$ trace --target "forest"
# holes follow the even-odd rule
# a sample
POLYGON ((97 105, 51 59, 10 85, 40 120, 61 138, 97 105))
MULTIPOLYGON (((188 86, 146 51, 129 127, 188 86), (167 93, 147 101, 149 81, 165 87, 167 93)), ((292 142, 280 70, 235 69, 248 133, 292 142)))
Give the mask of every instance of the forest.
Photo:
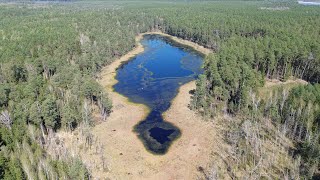
MULTIPOLYGON (((288 156, 298 160, 298 175, 292 175, 295 170, 288 169, 288 178, 316 179, 320 177, 320 33, 320 10, 318 6, 303 6, 294 1, 286 0, 277 2, 269 1, 171 1, 149 1, 125 2, 104 1, 40 2, 30 1, 0 2, 0 154, 0 179, 91 179, 90 171, 79 158, 66 153, 55 157, 48 154, 47 151, 56 132, 62 131, 71 132, 81 125, 89 128, 97 123, 94 117, 98 113, 105 122, 113 108, 111 99, 96 80, 102 67, 106 66, 135 47, 135 36, 142 32, 160 31, 199 44, 215 52, 205 57, 204 73, 198 77, 197 85, 190 107, 208 120, 220 116, 227 115, 235 119, 230 130, 226 134, 226 140, 236 147, 235 156, 242 161, 237 163, 237 169, 247 170, 246 164, 257 164, 262 155, 253 150, 255 144, 251 142, 246 144, 247 137, 243 129, 248 123, 252 125, 263 124, 268 121, 286 137, 293 141, 295 148, 287 149, 288 156), (271 88, 262 96, 261 91, 271 79, 283 82, 297 79, 307 83, 288 87, 271 88)), ((261 178, 265 177, 256 170, 245 175, 246 178, 261 178)), ((84 135, 90 140, 90 131, 83 131, 84 135)), ((272 132, 266 132, 266 138, 272 139, 272 132)), ((277 179, 285 178, 284 174, 278 173, 277 179)), ((257 126, 262 133, 264 127, 257 126)), ((236 175, 230 176, 237 179, 236 175)))

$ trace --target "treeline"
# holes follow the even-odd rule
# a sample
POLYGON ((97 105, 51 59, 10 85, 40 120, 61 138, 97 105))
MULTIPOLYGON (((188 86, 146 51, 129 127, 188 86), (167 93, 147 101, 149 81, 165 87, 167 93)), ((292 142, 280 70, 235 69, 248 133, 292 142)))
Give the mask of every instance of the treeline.
POLYGON ((311 6, 299 6, 294 2, 286 1, 273 3, 265 2, 250 3, 222 2, 195 4, 190 5, 178 4, 170 8, 154 8, 146 11, 157 14, 153 24, 154 28, 175 36, 195 42, 212 49, 216 52, 206 57, 204 67, 204 74, 199 77, 195 94, 193 98, 192 107, 207 117, 213 117, 222 112, 230 115, 244 117, 248 116, 252 119, 262 120, 266 118, 271 118, 274 125, 285 129, 285 135, 293 140, 298 148, 292 156, 302 158, 300 171, 301 177, 310 178, 319 173, 319 161, 310 159, 319 159, 319 119, 320 119, 318 110, 319 102, 311 99, 319 96, 318 86, 320 74, 320 42, 319 35, 320 29, 319 8, 311 6), (278 96, 264 100, 258 97, 258 88, 264 86, 266 79, 277 79, 281 81, 285 81, 291 78, 300 78, 312 84, 292 89, 292 91, 279 89, 278 96), (261 7, 277 7, 286 6, 282 9, 265 9, 261 7), (304 96, 310 99, 300 99, 304 96))
POLYGON ((300 176, 306 178, 310 178, 319 173, 319 160, 320 155, 319 142, 319 108, 320 102, 316 99, 319 95, 320 60, 319 17, 319 10, 314 7, 299 7, 294 4, 290 4, 289 9, 278 11, 259 9, 264 4, 248 4, 244 5, 238 4, 217 4, 213 7, 209 5, 201 7, 203 13, 197 13, 196 5, 191 8, 186 7, 174 8, 175 14, 167 17, 157 23, 161 30, 173 35, 196 42, 214 50, 215 54, 207 56, 204 65, 205 72, 199 78, 192 104, 193 108, 208 117, 213 117, 222 112, 239 117, 253 117, 260 120, 271 118, 273 123, 278 127, 284 128, 284 134, 295 142, 298 149, 292 154, 294 157, 301 156, 300 176), (257 94, 258 88, 263 87, 266 79, 277 79, 283 81, 293 77, 307 80, 310 85, 292 89, 291 91, 279 91, 277 96, 264 101, 257 94))
POLYGON ((292 89, 288 94, 285 90, 282 90, 282 94, 275 98, 273 104, 265 106, 264 111, 265 115, 271 117, 275 121, 281 121, 282 127, 286 133, 287 137, 288 137, 297 142, 297 149, 293 153, 294 156, 300 155, 302 159, 301 168, 300 170, 302 175, 306 178, 310 178, 314 175, 314 178, 319 177, 320 159, 320 87, 319 83, 314 85, 300 86, 292 89))
POLYGON ((151 30, 147 22, 154 20, 146 15, 142 16, 136 13, 115 10, 107 8, 103 11, 99 8, 92 8, 70 7, 62 5, 51 5, 45 8, 37 7, 31 10, 29 5, 18 5, 21 6, 0 6, 1 25, 0 34, 0 117, 1 124, 0 131, 1 150, 0 155, 0 178, 9 179, 55 179, 59 178, 66 179, 89 179, 90 173, 78 158, 69 156, 62 158, 61 154, 56 155, 57 159, 49 156, 45 150, 49 146, 56 131, 61 130, 72 131, 80 125, 90 126, 94 124, 93 113, 100 114, 102 120, 106 120, 108 115, 111 111, 112 104, 106 93, 95 80, 100 69, 116 58, 131 50, 135 44, 134 39, 137 33, 151 30))
MULTIPOLYGON (((94 125, 92 113, 99 113, 105 121, 112 108, 112 103, 100 85, 95 80, 101 68, 132 49, 135 44, 134 38, 138 33, 157 30, 198 43, 214 50, 215 54, 207 57, 204 66, 204 73, 197 82, 197 87, 192 104, 193 108, 210 117, 223 112, 234 115, 251 115, 270 118, 291 130, 286 134, 293 139, 298 137, 303 147, 299 153, 308 172, 301 172, 309 178, 314 173, 318 162, 310 160, 316 156, 319 138, 317 130, 319 119, 317 105, 311 107, 300 104, 302 114, 310 114, 309 121, 303 116, 294 115, 294 121, 287 125, 291 110, 282 108, 285 101, 287 107, 297 108, 297 104, 299 96, 293 95, 296 90, 292 90, 289 97, 294 96, 283 101, 253 101, 258 87, 262 87, 266 78, 275 78, 283 81, 292 76, 314 83, 319 83, 320 69, 319 8, 308 6, 297 6, 296 3, 284 2, 290 9, 276 11, 259 8, 266 6, 271 7, 272 3, 264 2, 193 2, 159 3, 144 2, 122 3, 98 2, 79 3, 72 6, 65 4, 50 4, 46 6, 20 5, 0 6, 0 104, 1 136, 1 154, 0 178, 14 176, 18 178, 50 176, 79 179, 89 177, 88 172, 76 157, 53 159, 43 151, 50 140, 50 135, 59 130, 72 131, 81 124, 94 125), (35 133, 30 132, 30 127, 35 127, 35 133), (34 163, 43 158, 45 163, 34 163), (19 152, 28 152, 27 158, 19 152), (73 164, 68 169, 65 164, 73 164), (297 128, 293 132, 292 126, 297 128), (44 166, 47 162, 51 166, 44 166)), ((319 100, 314 102, 305 100, 306 104, 319 104, 319 100)), ((314 90, 306 90, 315 96, 319 92, 314 90)))

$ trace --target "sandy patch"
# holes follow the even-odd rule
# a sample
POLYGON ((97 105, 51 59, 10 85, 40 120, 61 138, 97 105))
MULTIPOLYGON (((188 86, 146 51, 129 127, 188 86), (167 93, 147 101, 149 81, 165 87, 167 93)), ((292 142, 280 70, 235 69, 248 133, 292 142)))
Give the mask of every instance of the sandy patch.
POLYGON ((263 87, 259 87, 258 90, 258 97, 264 100, 268 100, 270 98, 275 94, 273 93, 281 93, 281 96, 285 95, 282 93, 288 94, 289 90, 297 86, 302 85, 306 85, 309 83, 301 79, 297 79, 291 78, 287 80, 283 82, 279 80, 275 79, 266 79, 265 85, 263 87), (283 87, 283 91, 279 91, 281 87, 282 89, 283 87))
MULTIPOLYGON (((181 86, 178 94, 172 103, 171 108, 164 114, 165 120, 174 124, 180 129, 182 133, 181 137, 172 144, 167 154, 163 155, 154 155, 147 151, 141 141, 133 131, 133 127, 147 115, 148 109, 145 105, 130 103, 127 98, 113 91, 112 87, 117 81, 115 80, 116 70, 121 64, 137 54, 143 52, 143 47, 139 42, 142 38, 144 34, 151 34, 145 33, 137 36, 136 39, 138 43, 135 49, 130 52, 103 69, 98 82, 105 88, 112 100, 114 108, 107 120, 95 126, 91 131, 97 142, 103 146, 103 153, 98 153, 101 146, 96 145, 93 149, 87 150, 77 150, 73 152, 80 155, 83 161, 89 168, 92 174, 95 179, 103 179, 107 178, 114 179, 196 179, 204 177, 204 173, 198 170, 199 165, 204 168, 208 167, 211 160, 213 141, 212 137, 216 136, 212 122, 206 122, 198 115, 193 111, 188 108, 191 96, 188 92, 196 87, 194 81, 181 86), (106 167, 103 171, 101 167, 101 159, 105 159, 106 167)), ((159 34, 169 37, 178 42, 190 46, 199 51, 205 54, 212 52, 203 47, 162 33, 157 32, 152 34, 159 34)), ((62 135, 67 146, 75 147, 79 138, 73 135, 62 135)))
POLYGON ((115 107, 114 111, 106 122, 100 124, 93 129, 93 133, 105 146, 105 155, 109 161, 109 171, 105 172, 97 171, 92 173, 95 178, 108 177, 112 179, 196 179, 205 175, 197 170, 199 166, 206 168, 210 165, 213 145, 213 139, 209 139, 215 136, 213 124, 202 120, 201 117, 188 108, 190 97, 189 91, 195 88, 195 83, 191 82, 181 87, 178 95, 173 101, 171 108, 164 114, 166 120, 175 124, 182 132, 182 136, 172 144, 167 154, 159 156, 148 153, 142 143, 132 131, 134 125, 143 119, 144 114, 143 107, 136 105, 126 103, 126 99, 120 96, 112 96, 115 107))
POLYGON ((286 80, 288 81, 283 82, 277 79, 267 79, 264 87, 270 87, 284 85, 292 84, 296 84, 307 85, 308 83, 308 82, 302 79, 295 79, 291 78, 291 79, 286 80))
MULTIPOLYGON (((143 52, 143 46, 138 43, 135 49, 103 69, 100 77, 99 82, 106 90, 112 99, 114 108, 107 120, 93 127, 90 131, 94 136, 94 144, 90 147, 84 143, 85 141, 79 127, 74 133, 59 132, 57 136, 61 138, 63 143, 59 143, 72 155, 79 155, 90 171, 94 179, 150 179, 155 180, 159 179, 163 180, 170 179, 207 179, 210 174, 214 174, 220 179, 231 179, 233 175, 231 171, 234 171, 237 177, 244 177, 246 168, 240 167, 236 162, 239 161, 235 155, 234 150, 224 139, 225 132, 228 132, 229 124, 235 120, 226 115, 221 117, 217 117, 213 120, 207 121, 203 120, 201 116, 188 108, 191 96, 189 92, 195 88, 195 82, 190 82, 180 87, 179 92, 173 101, 169 110, 164 113, 165 120, 172 123, 180 129, 182 133, 180 138, 173 142, 166 155, 154 155, 147 151, 142 143, 133 131, 133 127, 140 121, 143 120, 148 111, 146 106, 129 102, 127 98, 113 91, 112 86, 117 82, 114 78, 117 67, 137 54, 143 52)), ((266 82, 267 90, 282 82, 271 80, 266 82)), ((279 156, 281 161, 287 155, 282 147, 278 145, 274 147, 279 149, 284 156, 279 156)), ((201 51, 202 46, 195 45, 193 48, 200 51, 205 54, 212 52, 209 50, 201 51)), ((143 33, 136 37, 137 43, 142 39, 143 33)), ((180 43, 185 41, 171 36, 170 37, 180 43)), ((295 83, 305 83, 301 80, 294 80, 295 83)), ((268 160, 265 162, 278 162, 274 160, 268 160)), ((290 80, 284 83, 294 83, 290 80)), ((266 144, 267 148, 274 146, 266 144)), ((274 157, 274 150, 270 156, 274 157)), ((290 160, 288 164, 294 164, 290 160)), ((161 33, 151 33, 158 34, 164 35, 161 33)), ((280 169, 286 169, 281 166, 280 169)))
MULTIPOLYGON (((139 43, 136 48, 104 69, 101 74, 102 79, 99 81, 107 90, 110 94, 115 108, 108 119, 108 121, 97 126, 93 130, 94 134, 103 141, 106 147, 106 155, 110 157, 110 172, 104 175, 116 179, 194 179, 202 175, 197 169, 198 166, 206 167, 210 161, 209 157, 211 153, 210 148, 212 144, 208 137, 212 137, 213 131, 210 123, 204 121, 187 107, 190 101, 190 96, 189 91, 195 88, 195 83, 192 82, 182 86, 179 93, 173 102, 171 107, 164 115, 166 120, 175 124, 182 132, 182 136, 172 144, 167 154, 161 156, 157 156, 147 152, 141 141, 137 137, 133 130, 133 126, 143 119, 147 113, 145 105, 140 105, 129 103, 126 98, 112 91, 112 86, 117 82, 114 78, 117 68, 122 62, 126 61, 137 54, 143 52, 143 46, 139 43)), ((191 42, 158 32, 140 34, 136 39, 137 43, 141 40, 144 34, 157 34, 168 37, 179 43, 189 46, 207 55, 211 51, 203 47, 191 42)))
MULTIPOLYGON (((187 107, 190 101, 190 96, 189 91, 195 88, 195 82, 189 83, 181 87, 177 96, 173 101, 171 108, 164 114, 166 120, 175 124, 182 132, 182 136, 172 144, 167 154, 161 156, 157 156, 147 152, 142 143, 133 131, 133 126, 143 119, 147 113, 145 105, 140 105, 129 103, 126 98, 112 91, 112 86, 117 82, 114 78, 117 68, 122 62, 126 61, 137 54, 143 52, 143 47, 139 42, 137 47, 121 58, 105 68, 101 74, 102 79, 99 81, 108 91, 113 102, 114 107, 113 111, 107 121, 97 126, 93 129, 93 133, 106 145, 105 152, 110 159, 110 171, 103 175, 116 179, 194 179, 203 175, 197 169, 198 166, 206 167, 210 161, 211 148, 212 142, 208 137, 213 137, 212 124, 204 121, 187 107)), ((177 42, 191 47, 205 54, 211 53, 211 51, 194 43, 187 41, 159 32, 139 34, 136 39, 137 43, 141 40, 144 34, 159 34, 170 38, 177 42)), ((96 177, 101 176, 97 172, 96 177)))
MULTIPOLYGON (((112 86, 117 83, 117 80, 115 78, 117 68, 123 63, 127 61, 131 58, 138 54, 143 52, 144 50, 144 48, 140 41, 143 37, 144 34, 139 34, 135 39, 137 43, 135 48, 129 52, 125 55, 116 60, 112 63, 110 65, 103 67, 99 76, 101 77, 98 81, 106 90, 109 94, 110 91, 112 93, 113 91, 113 90, 112 86)), ((111 95, 110 97, 113 98, 112 94, 111 95)), ((118 93, 115 94, 119 95, 118 93)))

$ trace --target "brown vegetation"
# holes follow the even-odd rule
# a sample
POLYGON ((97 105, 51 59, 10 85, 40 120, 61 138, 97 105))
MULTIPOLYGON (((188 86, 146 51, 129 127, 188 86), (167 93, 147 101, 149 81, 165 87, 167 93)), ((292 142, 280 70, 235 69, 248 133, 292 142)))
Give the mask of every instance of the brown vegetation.
MULTIPOLYGON (((134 125, 145 117, 148 110, 144 105, 131 103, 127 98, 113 91, 112 85, 116 83, 115 76, 117 67, 135 55, 143 51, 143 46, 139 42, 135 49, 103 69, 99 81, 107 91, 112 99, 114 108, 107 121, 103 121, 91 129, 81 127, 73 133, 59 133, 59 138, 63 141, 66 148, 72 154, 79 154, 84 163, 88 166, 94 178, 130 179, 178 179, 217 178, 229 179, 237 177, 276 177, 280 173, 287 173, 279 170, 287 168, 294 169, 296 167, 291 158, 287 155, 287 151, 292 145, 290 141, 282 136, 268 121, 261 125, 247 121, 243 123, 241 119, 236 119, 226 116, 220 116, 213 119, 203 120, 201 116, 188 108, 191 96, 190 91, 195 89, 195 82, 191 82, 181 86, 178 95, 173 101, 170 109, 164 113, 164 118, 179 127, 182 132, 181 137, 173 143, 166 155, 156 156, 148 152, 132 130, 134 125), (244 137, 240 132, 232 132, 233 127, 243 126, 244 137), (249 155, 244 157, 239 151, 239 147, 248 152, 249 155), (268 132, 275 132, 271 137, 268 132), (270 171, 277 168, 278 172, 270 171)), ((135 40, 139 41, 142 37, 141 33, 135 40)))

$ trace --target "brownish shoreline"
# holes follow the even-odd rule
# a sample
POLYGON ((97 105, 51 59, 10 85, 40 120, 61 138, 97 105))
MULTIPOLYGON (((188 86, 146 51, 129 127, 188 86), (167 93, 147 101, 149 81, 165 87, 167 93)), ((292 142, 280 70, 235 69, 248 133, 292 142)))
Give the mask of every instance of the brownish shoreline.
POLYGON ((145 105, 132 103, 125 97, 119 94, 113 90, 112 86, 118 82, 115 78, 116 70, 122 63, 127 61, 144 50, 143 46, 141 45, 140 41, 145 34, 157 34, 168 37, 177 42, 191 47, 196 50, 204 54, 211 52, 203 47, 191 42, 158 32, 147 33, 139 34, 136 38, 137 45, 134 49, 109 65, 103 68, 98 81, 105 89, 111 99, 114 107, 109 117, 104 121, 92 128, 91 132, 103 146, 103 155, 107 161, 108 170, 102 170, 99 166, 100 160, 98 155, 91 151, 81 151, 80 155, 85 164, 90 165, 89 169, 95 179, 103 179, 107 177, 111 179, 196 179, 204 175, 196 169, 200 166, 205 167, 209 166, 213 140, 209 139, 214 136, 214 128, 212 128, 212 123, 203 121, 201 117, 188 108, 191 96, 188 92, 195 88, 195 82, 193 81, 181 86, 177 95, 173 100, 170 109, 163 114, 166 121, 174 124, 180 129, 182 133, 181 137, 174 141, 166 155, 156 156, 147 151, 142 142, 133 131, 133 127, 146 116, 149 110, 145 105), (94 164, 96 168, 92 167, 94 164))
MULTIPOLYGON (((164 119, 178 127, 182 131, 181 137, 174 141, 165 155, 156 156, 147 151, 142 142, 133 131, 133 127, 140 121, 144 119, 149 110, 146 106, 130 102, 127 98, 115 92, 112 87, 117 82, 115 78, 116 70, 121 64, 137 54, 143 52, 143 46, 139 42, 145 33, 136 37, 137 45, 134 49, 111 64, 103 68, 99 82, 105 89, 113 103, 113 110, 109 117, 104 121, 92 128, 80 127, 75 131, 71 133, 62 131, 56 134, 61 141, 59 141, 63 151, 75 156, 79 156, 89 170, 93 179, 159 179, 163 180, 170 179, 205 179, 216 173, 216 177, 223 179, 232 179, 233 175, 228 171, 230 167, 238 167, 235 162, 231 145, 226 142, 225 137, 225 133, 230 123, 238 119, 233 119, 227 115, 218 116, 212 119, 206 121, 199 115, 188 108, 191 98, 190 90, 196 89, 195 81, 190 82, 181 86, 177 95, 171 102, 171 106, 163 115, 164 119), (94 138, 92 147, 87 145, 83 132, 87 133, 88 129, 92 133, 94 138)), ((265 162, 269 168, 271 162, 276 165, 282 164, 278 169, 284 169, 295 163, 287 156, 284 149, 273 144, 273 142, 265 141, 265 155, 272 159, 265 162), (274 152, 279 152, 275 162, 274 158, 274 152), (269 146, 276 150, 270 151, 269 146)), ((152 33, 167 36, 179 43, 186 45, 184 40, 157 32, 152 33)), ((244 169, 234 169, 236 177, 244 177, 244 169)), ((266 82, 266 87, 271 88, 279 82, 266 82)), ((195 50, 203 48, 189 41, 195 50)), ((205 54, 209 52, 204 51, 201 53, 205 54)), ((56 150, 52 147, 50 150, 56 150)))

